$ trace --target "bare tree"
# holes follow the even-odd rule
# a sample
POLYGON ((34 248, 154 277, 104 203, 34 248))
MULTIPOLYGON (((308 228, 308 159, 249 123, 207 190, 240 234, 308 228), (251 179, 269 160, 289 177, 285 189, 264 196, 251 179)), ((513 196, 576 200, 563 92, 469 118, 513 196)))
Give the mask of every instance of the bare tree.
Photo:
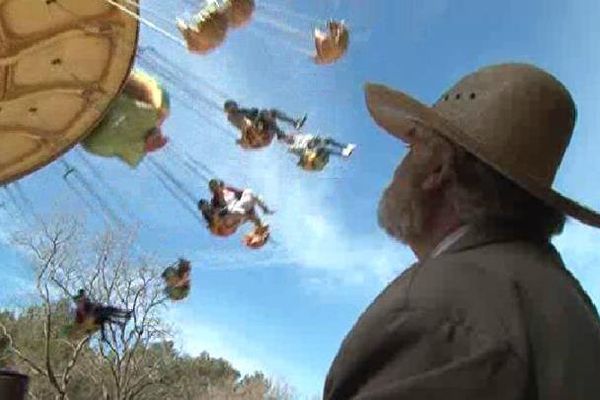
POLYGON ((69 217, 57 219, 55 223, 46 225, 37 232, 26 232, 15 235, 14 242, 30 255, 36 274, 36 287, 43 306, 43 335, 44 357, 40 360, 39 353, 19 346, 5 325, 1 330, 9 339, 13 354, 26 365, 30 373, 45 377, 55 391, 55 399, 68 399, 68 386, 74 370, 88 378, 101 392, 97 396, 109 400, 133 400, 139 398, 146 392, 167 383, 161 371, 164 357, 157 356, 157 349, 151 346, 152 342, 161 342, 170 336, 160 317, 160 312, 167 300, 163 292, 161 273, 162 269, 154 262, 136 255, 133 235, 120 231, 107 231, 93 238, 85 233, 79 222, 69 217), (55 316, 59 306, 65 307, 64 299, 72 297, 79 289, 83 289, 94 302, 109 304, 132 311, 132 317, 127 325, 108 325, 105 340, 98 335, 90 336, 74 341, 62 337, 55 316), (59 367, 53 360, 53 353, 64 346, 69 347, 70 355, 59 367), (91 357, 79 357, 84 349, 89 349, 91 357))
MULTIPOLYGON (((46 226, 42 227, 40 233, 27 237, 23 235, 16 235, 14 239, 16 243, 24 247, 31 256, 35 266, 36 280, 36 288, 43 307, 42 340, 43 351, 34 351, 30 348, 20 348, 5 324, 0 324, 0 333, 5 337, 12 354, 26 366, 31 374, 45 377, 55 391, 55 399, 68 399, 67 387, 74 367, 82 351, 88 342, 90 337, 82 338, 75 343, 64 341, 63 345, 68 343, 70 349, 70 355, 66 358, 61 358, 62 363, 59 367, 54 361, 53 350, 65 351, 62 345, 60 350, 54 346, 58 339, 55 314, 60 304, 55 302, 52 294, 51 283, 53 272, 60 267, 68 255, 67 249, 77 232, 77 225, 64 223, 58 225, 51 229, 46 226)), ((32 329, 28 334, 34 334, 40 327, 32 325, 32 329)))

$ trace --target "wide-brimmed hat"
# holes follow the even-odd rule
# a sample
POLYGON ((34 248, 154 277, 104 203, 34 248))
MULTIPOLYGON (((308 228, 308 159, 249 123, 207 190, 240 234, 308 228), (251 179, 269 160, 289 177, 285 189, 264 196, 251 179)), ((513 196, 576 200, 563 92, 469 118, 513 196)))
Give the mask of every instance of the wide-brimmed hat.
POLYGON ((416 122, 431 127, 539 199, 588 225, 600 227, 600 214, 564 196, 552 189, 554 179, 572 135, 576 117, 576 107, 570 94, 563 84, 546 71, 529 64, 512 63, 488 66, 466 76, 444 93, 433 106, 428 106, 408 95, 382 85, 369 83, 365 87, 366 102, 369 112, 377 124, 396 137, 406 139, 408 124, 416 122))

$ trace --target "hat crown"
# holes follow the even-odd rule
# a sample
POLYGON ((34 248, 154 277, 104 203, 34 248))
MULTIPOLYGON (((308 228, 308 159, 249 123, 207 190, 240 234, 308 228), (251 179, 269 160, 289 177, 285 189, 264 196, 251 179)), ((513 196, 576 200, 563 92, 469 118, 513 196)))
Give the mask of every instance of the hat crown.
POLYGON ((558 80, 548 73, 534 66, 526 64, 501 64, 484 68, 463 78, 450 89, 433 105, 434 109, 453 125, 466 133, 483 154, 481 156, 505 167, 517 175, 527 176, 542 186, 550 187, 554 179, 572 135, 576 114, 575 104, 569 92, 558 80))

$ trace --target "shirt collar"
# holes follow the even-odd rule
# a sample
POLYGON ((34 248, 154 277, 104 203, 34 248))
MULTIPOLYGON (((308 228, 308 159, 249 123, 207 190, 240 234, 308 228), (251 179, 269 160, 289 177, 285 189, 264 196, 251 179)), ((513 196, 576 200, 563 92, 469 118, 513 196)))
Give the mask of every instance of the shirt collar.
POLYGON ((470 228, 468 225, 463 225, 445 237, 434 249, 430 254, 429 258, 436 258, 444 252, 459 240, 467 233, 469 232, 470 228))

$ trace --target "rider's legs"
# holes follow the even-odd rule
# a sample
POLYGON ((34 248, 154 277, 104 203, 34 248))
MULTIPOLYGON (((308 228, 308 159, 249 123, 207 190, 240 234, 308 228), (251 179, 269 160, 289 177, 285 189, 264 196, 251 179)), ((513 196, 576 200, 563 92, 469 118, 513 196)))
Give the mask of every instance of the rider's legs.
POLYGON ((290 145, 289 146, 288 151, 295 154, 302 154, 306 150, 314 146, 316 137, 312 135, 306 134, 297 134, 292 136, 290 145))
POLYGON ((334 139, 328 137, 322 139, 322 143, 327 146, 331 146, 327 149, 331 154, 345 157, 349 157, 357 146, 353 144, 343 144, 334 140, 334 139))
POLYGON ((271 130, 278 140, 285 140, 286 136, 287 136, 283 130, 277 125, 276 124, 272 126, 271 125, 271 130))
POLYGON ((332 138, 328 137, 326 137, 322 139, 324 144, 326 145, 330 145, 342 149, 346 147, 346 145, 336 141, 332 138))
POLYGON ((254 211, 256 206, 260 207, 264 212, 268 212, 268 208, 262 199, 251 190, 246 188, 242 193, 241 198, 229 205, 228 210, 231 213, 245 215, 251 219, 253 218, 251 214, 255 213, 254 211))
POLYGON ((277 109, 273 109, 269 110, 262 110, 261 115, 269 121, 276 126, 276 119, 287 123, 293 126, 297 129, 300 129, 304 124, 307 118, 306 114, 299 119, 295 119, 281 111, 277 109))
POLYGON ((252 211, 246 214, 248 218, 249 222, 250 221, 254 224, 256 228, 260 228, 263 226, 262 222, 258 216, 254 209, 252 211))
POLYGON ((101 311, 101 315, 105 318, 111 320, 123 318, 127 319, 131 316, 131 312, 126 310, 120 309, 116 307, 110 306, 104 306, 101 311))

